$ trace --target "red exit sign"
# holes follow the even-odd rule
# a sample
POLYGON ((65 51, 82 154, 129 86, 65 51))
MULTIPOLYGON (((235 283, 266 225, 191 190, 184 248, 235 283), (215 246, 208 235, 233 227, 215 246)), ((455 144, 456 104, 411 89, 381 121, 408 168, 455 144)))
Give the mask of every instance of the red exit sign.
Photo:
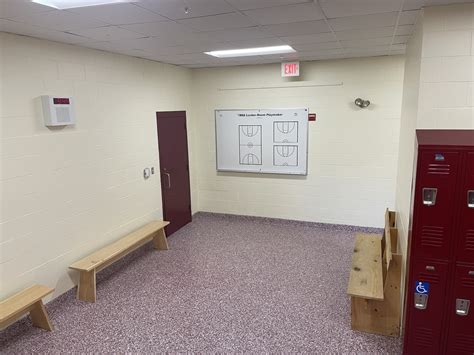
POLYGON ((299 76, 300 68, 300 63, 298 62, 288 62, 286 63, 281 63, 281 73, 282 77, 292 77, 299 76))

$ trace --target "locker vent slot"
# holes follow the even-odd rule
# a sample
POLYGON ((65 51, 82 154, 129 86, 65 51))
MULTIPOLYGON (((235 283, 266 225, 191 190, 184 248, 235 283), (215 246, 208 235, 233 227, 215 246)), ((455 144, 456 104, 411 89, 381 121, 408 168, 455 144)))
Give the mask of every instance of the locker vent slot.
POLYGON ((461 280, 461 285, 465 287, 474 288, 474 277, 462 277, 461 280))
POLYGON ((420 280, 433 283, 434 284, 438 284, 440 280, 438 275, 436 274, 424 273, 420 273, 419 276, 419 280, 420 280))
POLYGON ((432 348, 434 342, 432 330, 427 328, 422 328, 420 327, 415 329, 415 342, 418 346, 423 347, 430 349, 432 348))
POLYGON ((468 230, 466 234, 466 238, 465 241, 466 241, 465 245, 465 249, 470 251, 474 251, 474 230, 468 230))
POLYGON ((450 173, 450 164, 435 164, 431 163, 433 164, 429 164, 428 169, 428 174, 434 174, 445 175, 449 175, 450 173))
POLYGON ((421 246, 436 247, 441 247, 443 246, 444 228, 442 227, 428 226, 424 226, 423 228, 422 226, 421 237, 421 246))
POLYGON ((466 354, 474 353, 474 335, 470 334, 456 334, 455 336, 455 340, 453 344, 453 349, 466 354))

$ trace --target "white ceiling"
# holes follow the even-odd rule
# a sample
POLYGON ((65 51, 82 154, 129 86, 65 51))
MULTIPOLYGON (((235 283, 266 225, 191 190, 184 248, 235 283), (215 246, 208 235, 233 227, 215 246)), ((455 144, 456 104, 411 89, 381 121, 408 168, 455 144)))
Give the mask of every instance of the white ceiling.
POLYGON ((270 63, 291 59, 309 60, 403 54, 421 8, 425 6, 469 2, 474 0, 224 0, 138 0, 134 3, 108 5, 66 10, 58 10, 33 3, 29 0, 0 0, 0 31, 14 33, 144 58, 189 67, 207 67, 233 65, 270 63), (204 51, 277 45, 288 44, 298 51, 294 54, 220 59, 203 54, 204 51))

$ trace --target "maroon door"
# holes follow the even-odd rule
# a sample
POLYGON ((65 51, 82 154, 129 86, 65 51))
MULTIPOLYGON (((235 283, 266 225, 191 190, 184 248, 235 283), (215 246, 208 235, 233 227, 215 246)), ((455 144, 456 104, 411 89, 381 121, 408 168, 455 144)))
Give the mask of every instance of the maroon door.
POLYGON ((421 259, 414 261, 410 267, 411 273, 407 288, 408 296, 406 299, 406 307, 410 308, 408 315, 405 332, 405 344, 406 348, 405 353, 410 354, 436 354, 440 353, 442 337, 444 312, 446 299, 445 295, 446 291, 448 275, 448 263, 421 259), (425 309, 418 309, 415 305, 415 288, 418 281, 429 283, 429 293, 425 309))
POLYGON ((466 170, 461 192, 460 201, 461 212, 459 242, 458 241, 456 256, 457 254, 457 261, 470 262, 474 263, 474 152, 468 152, 466 155, 467 164, 465 166, 466 170))
POLYGON ((157 112, 157 123, 161 184, 162 194, 163 214, 164 220, 170 221, 170 225, 166 227, 166 232, 168 236, 170 235, 191 221, 191 208, 188 153, 186 118, 186 111, 174 111, 172 112, 157 112))
POLYGON ((458 264, 455 271, 454 297, 451 298, 447 309, 450 314, 448 345, 447 354, 474 354, 474 266, 467 264, 458 264), (467 308, 467 302, 470 303, 467 308))
POLYGON ((414 235, 415 233, 414 245, 417 255, 429 258, 435 258, 443 260, 449 260, 452 252, 452 242, 455 238, 454 232, 453 213, 447 213, 455 208, 458 174, 460 156, 459 152, 427 151, 423 151, 419 158, 416 195, 415 200, 415 207, 417 215, 417 220, 414 225, 414 235))

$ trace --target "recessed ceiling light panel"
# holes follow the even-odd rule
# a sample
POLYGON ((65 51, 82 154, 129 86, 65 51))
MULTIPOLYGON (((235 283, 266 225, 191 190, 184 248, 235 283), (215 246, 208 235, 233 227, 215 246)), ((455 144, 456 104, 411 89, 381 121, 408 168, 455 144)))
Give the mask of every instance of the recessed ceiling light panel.
POLYGON ((138 0, 32 0, 32 2, 51 7, 58 9, 65 9, 85 7, 111 4, 136 2, 138 0))
POLYGON ((291 46, 287 45, 280 46, 275 46, 252 48, 239 49, 225 50, 221 50, 215 51, 205 52, 205 54, 220 58, 240 57, 247 56, 269 55, 274 54, 292 53, 296 52, 291 46))

